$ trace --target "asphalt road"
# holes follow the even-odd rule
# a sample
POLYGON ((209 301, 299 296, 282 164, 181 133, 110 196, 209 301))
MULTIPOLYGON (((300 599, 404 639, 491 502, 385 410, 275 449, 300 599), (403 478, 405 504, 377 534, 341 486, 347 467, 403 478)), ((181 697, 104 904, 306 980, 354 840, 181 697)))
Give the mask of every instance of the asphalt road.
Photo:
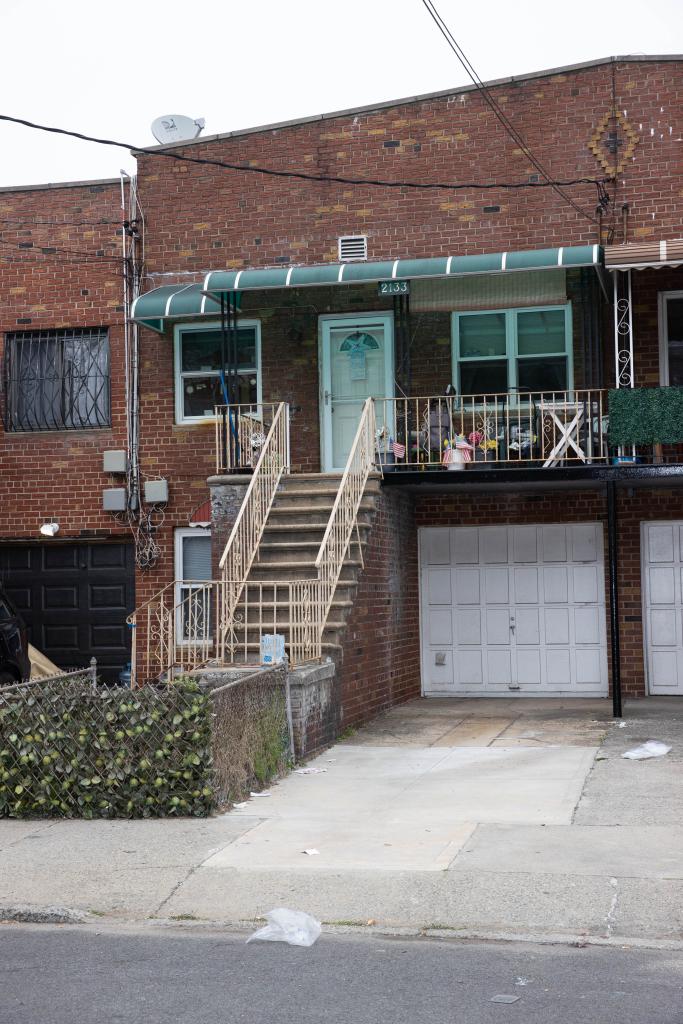
POLYGON ((515 1022, 532 1024, 683 1024, 683 953, 664 951, 472 943, 324 935, 310 950, 266 942, 245 945, 244 937, 185 930, 128 932, 79 928, 0 925, 0 1024, 218 1024, 319 1024, 323 1021, 350 1024, 481 1024, 515 1022), (518 997, 515 1002, 492 1002, 497 995, 518 997))

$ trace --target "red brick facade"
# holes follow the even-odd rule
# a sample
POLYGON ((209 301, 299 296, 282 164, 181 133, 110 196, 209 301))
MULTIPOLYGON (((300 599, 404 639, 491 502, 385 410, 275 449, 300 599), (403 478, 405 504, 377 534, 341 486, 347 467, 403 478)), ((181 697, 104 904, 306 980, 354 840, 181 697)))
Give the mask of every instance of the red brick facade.
POLYGON ((123 353, 123 282, 121 274, 121 225, 120 188, 117 181, 72 187, 56 187, 12 191, 0 189, 0 297, 0 359, 6 332, 31 331, 47 328, 103 327, 109 330, 111 368, 111 429, 84 431, 6 432, 0 424, 0 539, 34 539, 46 517, 56 516, 66 536, 107 535, 118 531, 110 516, 101 510, 101 488, 113 485, 102 472, 102 450, 126 447, 123 353))
POLYGON ((420 695, 419 642, 419 616, 417 539, 412 497, 386 488, 382 490, 365 557, 366 570, 362 573, 345 635, 343 656, 338 663, 343 728, 358 726, 386 708, 420 695))
MULTIPOLYGON (((671 238, 681 234, 680 145, 675 121, 683 102, 680 63, 644 59, 601 64, 494 85, 496 99, 550 173, 560 179, 604 176, 604 168, 589 147, 595 140, 604 154, 612 97, 638 139, 619 176, 616 200, 598 231, 595 185, 567 188, 588 219, 547 188, 424 191, 303 181, 178 162, 146 154, 138 155, 138 190, 144 217, 144 290, 172 282, 191 283, 211 269, 336 262, 338 235, 367 234, 369 259, 468 254, 623 240, 622 204, 628 204, 627 240, 671 238)), ((0 542, 37 538, 39 526, 47 516, 60 520, 60 539, 131 536, 127 528, 101 509, 101 490, 122 483, 102 473, 101 451, 125 446, 120 186, 113 182, 0 191, 0 356, 5 332, 46 327, 108 327, 111 351, 111 428, 96 431, 5 433, 0 424, 0 542)), ((475 89, 199 141, 181 148, 184 155, 309 174, 411 181, 534 181, 536 171, 505 134, 475 89)), ((372 712, 419 691, 419 659, 416 539, 411 497, 385 497, 371 538, 369 560, 349 627, 341 673, 345 724, 355 724, 372 712)), ((315 472, 320 466, 318 330, 319 316, 393 308, 370 286, 244 293, 240 316, 261 320, 263 400, 290 402, 293 469, 315 472)), ((141 328, 140 451, 143 478, 168 478, 171 496, 155 537, 162 553, 154 569, 136 574, 137 606, 174 579, 174 532, 208 496, 206 479, 214 470, 214 429, 208 424, 176 425, 173 332, 169 326, 162 336, 141 328)), ((683 518, 683 504, 677 492, 640 492, 622 499, 622 636, 625 685, 630 693, 643 692, 638 522, 646 517, 683 518)), ((415 523, 474 522, 603 518, 603 499, 588 492, 531 502, 523 496, 419 499, 415 504, 415 523)), ((412 394, 440 394, 452 378, 449 313, 430 312, 410 318, 412 394)), ((657 292, 683 287, 680 269, 634 273, 635 363, 638 383, 656 384, 659 379, 657 292)), ((583 312, 578 273, 567 275, 574 322, 576 384, 584 383, 581 349, 583 312)), ((599 319, 606 385, 612 377, 611 311, 600 299, 599 319)))

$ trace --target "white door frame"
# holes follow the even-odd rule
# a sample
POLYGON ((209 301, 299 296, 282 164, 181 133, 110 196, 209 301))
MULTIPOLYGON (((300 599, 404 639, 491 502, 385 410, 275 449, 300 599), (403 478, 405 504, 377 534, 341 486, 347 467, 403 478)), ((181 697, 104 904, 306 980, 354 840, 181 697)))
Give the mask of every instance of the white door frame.
MULTIPOLYGON (((646 546, 646 527, 650 525, 650 521, 641 521, 640 526, 640 578, 641 600, 641 613, 643 640, 643 660, 645 687, 645 695, 651 695, 648 649, 647 595, 646 591, 648 586, 646 574, 647 567, 646 546)), ((660 354, 661 352, 661 316, 660 318, 660 354)), ((660 361, 660 373, 662 365, 660 361)), ((660 301, 662 293, 660 293, 660 301)))
POLYGON ((385 398, 394 398, 394 322, 393 311, 383 311, 319 316, 319 364, 320 455, 322 472, 331 472, 345 468, 332 466, 333 443, 331 424, 331 365, 329 341, 331 328, 351 324, 360 326, 372 323, 380 324, 384 327, 386 340, 384 363, 385 398))
POLYGON ((668 340, 668 328, 667 305, 668 299, 683 299, 683 291, 679 290, 663 291, 658 293, 658 322, 659 344, 659 377, 661 386, 669 386, 668 340))
MULTIPOLYGON (((648 617, 649 580, 647 572, 649 549, 646 537, 647 528, 651 526, 673 526, 677 524, 683 527, 683 516, 681 519, 663 520, 645 520, 640 522, 640 568, 641 574, 640 579, 641 589, 643 648, 643 659, 645 686, 645 692, 648 696, 653 695, 649 659, 649 626, 648 617)), ((679 692, 670 696, 681 696, 679 692)), ((683 292, 678 294, 683 298, 683 292)), ((666 695, 660 693, 656 696, 666 695)))

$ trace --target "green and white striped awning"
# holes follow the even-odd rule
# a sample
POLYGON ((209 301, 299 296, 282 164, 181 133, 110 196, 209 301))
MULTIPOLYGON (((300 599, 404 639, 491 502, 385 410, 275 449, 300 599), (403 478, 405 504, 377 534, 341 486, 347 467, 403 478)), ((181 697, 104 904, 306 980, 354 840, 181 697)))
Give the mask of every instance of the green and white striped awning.
POLYGON ((131 316, 134 321, 161 333, 164 329, 164 324, 166 320, 207 316, 220 316, 220 299, 205 293, 201 284, 194 284, 183 286, 177 284, 158 287, 140 296, 134 301, 131 311, 131 316))
POLYGON ((165 320, 208 315, 215 316, 220 313, 220 298, 222 294, 252 290, 287 289, 369 283, 384 281, 447 278, 525 271, 602 266, 603 252, 599 245, 588 245, 489 254, 366 262, 361 262, 235 270, 219 270, 207 272, 202 285, 168 286, 157 288, 139 297, 133 305, 132 316, 135 321, 162 332, 165 320))

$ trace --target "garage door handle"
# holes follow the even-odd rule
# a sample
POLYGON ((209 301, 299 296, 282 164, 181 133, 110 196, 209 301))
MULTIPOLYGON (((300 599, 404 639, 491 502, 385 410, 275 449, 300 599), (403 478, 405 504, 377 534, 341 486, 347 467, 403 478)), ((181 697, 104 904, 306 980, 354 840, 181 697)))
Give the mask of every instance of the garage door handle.
POLYGON ((510 630, 513 635, 515 634, 515 621, 512 619, 510 622, 510 630))

